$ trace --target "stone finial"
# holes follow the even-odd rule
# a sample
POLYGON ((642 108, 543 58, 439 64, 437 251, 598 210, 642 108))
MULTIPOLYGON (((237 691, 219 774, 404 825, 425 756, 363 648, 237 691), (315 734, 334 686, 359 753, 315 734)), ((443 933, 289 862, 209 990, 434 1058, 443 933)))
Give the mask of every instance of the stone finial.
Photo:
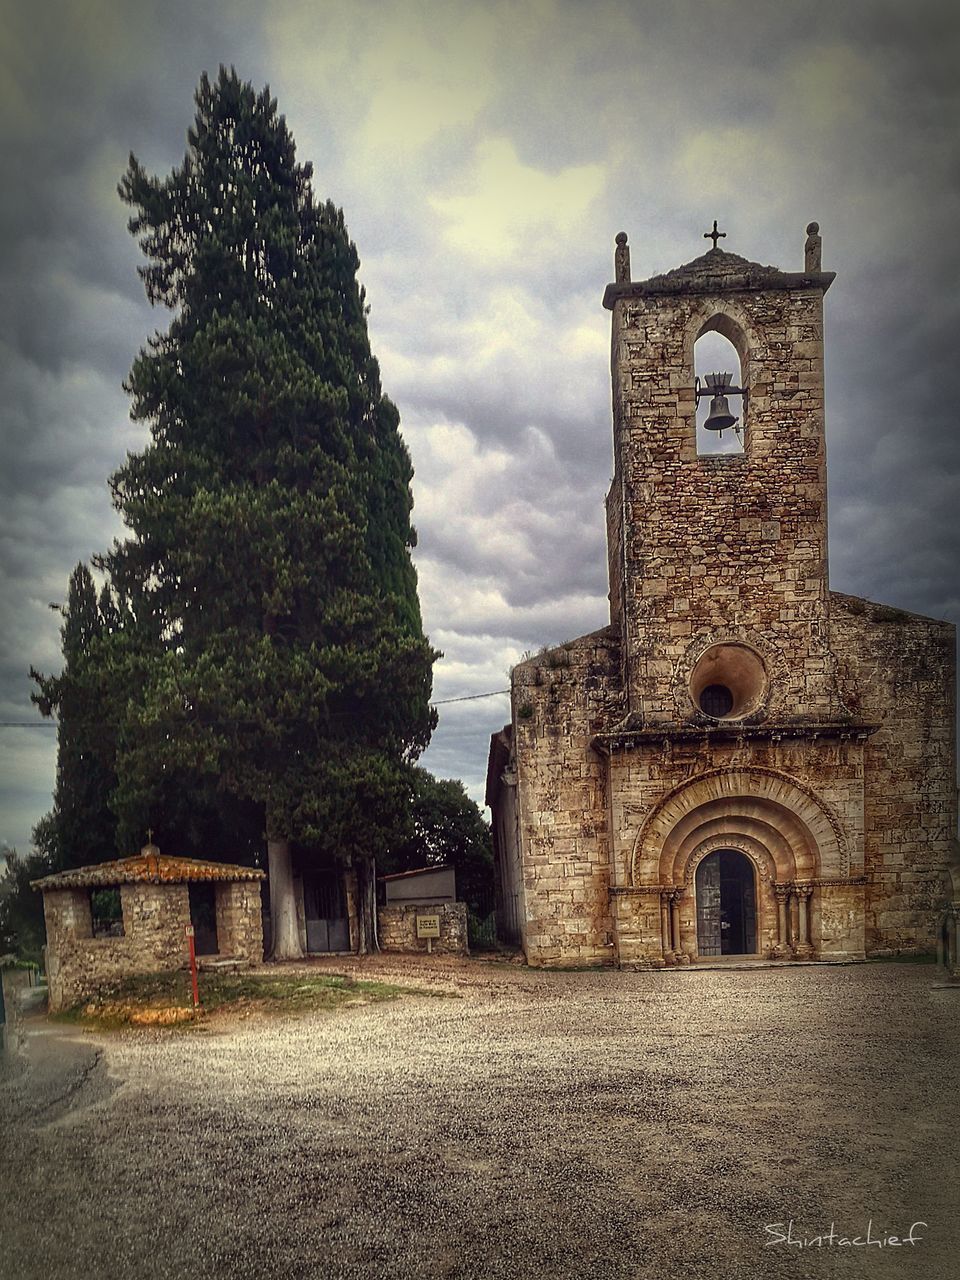
POLYGON ((804 272, 809 273, 820 273, 822 266, 822 241, 819 232, 819 224, 815 221, 806 226, 807 238, 805 242, 805 253, 804 272))
POLYGON ((631 283, 630 250, 627 241, 627 233, 621 231, 616 236, 615 265, 615 283, 631 283))

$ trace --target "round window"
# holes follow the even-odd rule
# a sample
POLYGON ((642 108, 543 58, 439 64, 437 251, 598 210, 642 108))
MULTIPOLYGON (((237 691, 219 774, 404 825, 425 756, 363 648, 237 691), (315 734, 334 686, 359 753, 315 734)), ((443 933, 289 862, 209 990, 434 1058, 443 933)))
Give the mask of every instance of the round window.
POLYGON ((725 643, 712 646, 703 653, 694 667, 690 677, 689 690, 694 705, 705 715, 718 720, 743 718, 755 710, 762 700, 767 686, 766 670, 759 656, 753 649, 739 643, 725 643))
POLYGON ((702 690, 699 700, 701 710, 706 714, 715 718, 721 718, 729 714, 733 708, 734 698, 729 688, 721 684, 710 684, 702 690))

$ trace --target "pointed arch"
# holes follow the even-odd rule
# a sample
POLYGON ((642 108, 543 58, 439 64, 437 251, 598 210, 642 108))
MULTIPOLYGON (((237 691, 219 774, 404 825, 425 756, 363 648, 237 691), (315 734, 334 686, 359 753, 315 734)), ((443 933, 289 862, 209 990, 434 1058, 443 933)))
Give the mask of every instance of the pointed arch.
POLYGON ((747 314, 735 301, 725 298, 716 298, 695 308, 687 324, 685 339, 687 354, 692 368, 693 362, 693 352, 696 342, 707 333, 717 332, 731 343, 737 352, 741 365, 741 372, 745 385, 749 385, 749 365, 751 348, 757 344, 757 336, 747 314))
MULTIPOLYGON (((685 336, 692 383, 697 376, 703 388, 708 375, 719 370, 731 372, 733 385, 744 388, 749 388, 751 342, 747 318, 723 299, 696 309, 688 324, 685 336)), ((702 399, 696 408, 694 422, 698 456, 707 457, 742 455, 747 447, 749 398, 734 396, 729 402, 730 410, 739 421, 734 431, 717 433, 704 428, 709 401, 702 399)))

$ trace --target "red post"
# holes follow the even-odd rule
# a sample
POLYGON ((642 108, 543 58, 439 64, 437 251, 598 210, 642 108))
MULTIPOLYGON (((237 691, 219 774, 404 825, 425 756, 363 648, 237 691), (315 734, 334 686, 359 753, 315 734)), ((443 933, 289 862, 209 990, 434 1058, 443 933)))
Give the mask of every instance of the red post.
POLYGON ((187 925, 185 931, 187 940, 192 984, 193 1004, 195 1009, 199 1008, 200 1003, 199 996, 194 934, 194 929, 192 925, 187 925))

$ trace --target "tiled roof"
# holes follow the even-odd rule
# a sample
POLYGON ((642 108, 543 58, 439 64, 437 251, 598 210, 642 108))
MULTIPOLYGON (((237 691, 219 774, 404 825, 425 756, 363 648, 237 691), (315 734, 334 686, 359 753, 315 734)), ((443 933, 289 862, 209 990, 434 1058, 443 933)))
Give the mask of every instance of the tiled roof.
POLYGON ((136 856, 68 870, 44 877, 32 882, 33 887, 42 890, 106 887, 139 882, 158 883, 180 883, 198 881, 221 881, 262 880, 266 876, 262 870, 244 866, 160 854, 156 846, 148 845, 136 856))

